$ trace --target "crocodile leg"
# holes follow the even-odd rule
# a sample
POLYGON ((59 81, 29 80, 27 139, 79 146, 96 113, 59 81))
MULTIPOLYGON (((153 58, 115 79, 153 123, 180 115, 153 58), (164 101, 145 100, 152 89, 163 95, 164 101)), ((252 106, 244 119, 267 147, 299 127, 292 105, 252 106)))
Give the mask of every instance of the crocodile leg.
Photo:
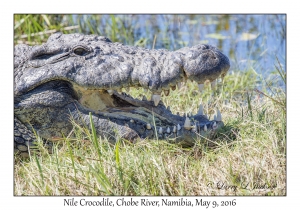
POLYGON ((34 144, 32 143, 36 140, 35 139, 33 132, 30 130, 15 117, 14 120, 14 153, 16 154, 20 154, 23 158, 28 157, 28 146, 34 144))
MULTIPOLYGON (((36 146, 35 144, 36 140, 35 134, 29 129, 19 120, 15 117, 14 118, 14 154, 19 155, 24 158, 28 158, 29 156, 29 152, 34 150, 36 146)), ((51 147, 51 142, 44 143, 48 145, 49 151, 50 152, 51 147)))

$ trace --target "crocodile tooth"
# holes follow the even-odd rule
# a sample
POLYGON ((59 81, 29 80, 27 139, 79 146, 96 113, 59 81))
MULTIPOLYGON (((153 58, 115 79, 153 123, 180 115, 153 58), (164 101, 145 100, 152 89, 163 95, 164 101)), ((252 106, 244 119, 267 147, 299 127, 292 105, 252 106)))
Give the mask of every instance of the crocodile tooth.
POLYGON ((171 132, 169 127, 167 127, 167 133, 170 133, 171 132))
POLYGON ((108 95, 111 95, 113 94, 113 90, 110 89, 106 91, 110 94, 108 95))
POLYGON ((197 130, 196 126, 193 126, 192 129, 193 132, 196 132, 197 130))
POLYGON ((217 112, 216 121, 222 121, 222 117, 221 113, 219 109, 217 109, 217 112))
POLYGON ((159 134, 162 134, 163 132, 163 130, 161 126, 159 129, 159 134))
POLYGON ((164 90, 165 97, 166 96, 170 95, 169 94, 169 90, 164 90))
POLYGON ((143 95, 142 99, 143 101, 147 101, 147 99, 145 95, 143 95))
POLYGON ((215 80, 211 82, 211 89, 214 90, 216 89, 216 80, 215 80))
POLYGON ((212 120, 216 121, 217 119, 216 115, 214 115, 214 119, 212 120))
POLYGON ((224 80, 224 77, 221 76, 220 81, 222 84, 224 80))
POLYGON ((155 106, 157 106, 161 98, 161 95, 154 94, 153 93, 152 98, 154 102, 155 106))
POLYGON ((225 75, 226 74, 222 74, 221 77, 221 82, 223 83, 225 75))
POLYGON ((151 129, 151 125, 148 123, 147 123, 146 127, 149 131, 151 129))
POLYGON ((212 129, 216 129, 217 127, 217 126, 216 122, 214 122, 212 127, 214 128, 212 129))
POLYGON ((178 132, 181 128, 181 127, 178 123, 177 128, 178 132))
POLYGON ((177 132, 176 131, 176 126, 174 126, 173 129, 173 133, 177 132))
POLYGON ((207 129, 207 126, 205 124, 204 126, 204 130, 206 133, 207 129))
POLYGON ((188 130, 192 129, 191 128, 191 123, 189 117, 186 117, 184 124, 184 128, 188 130))
POLYGON ((178 91, 181 87, 181 82, 179 82, 177 83, 178 89, 178 91))
POLYGON ((204 88, 204 84, 198 84, 198 88, 200 92, 201 94, 204 88))
POLYGON ((204 115, 203 109, 203 105, 201 104, 200 104, 198 112, 199 115, 204 115))

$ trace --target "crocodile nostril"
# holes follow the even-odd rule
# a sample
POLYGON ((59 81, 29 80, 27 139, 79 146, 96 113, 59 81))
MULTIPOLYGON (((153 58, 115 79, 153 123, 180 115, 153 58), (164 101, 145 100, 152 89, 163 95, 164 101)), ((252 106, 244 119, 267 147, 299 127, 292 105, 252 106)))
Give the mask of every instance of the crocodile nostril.
POLYGON ((203 44, 202 46, 201 44, 201 49, 204 50, 208 49, 210 47, 207 45, 203 44))

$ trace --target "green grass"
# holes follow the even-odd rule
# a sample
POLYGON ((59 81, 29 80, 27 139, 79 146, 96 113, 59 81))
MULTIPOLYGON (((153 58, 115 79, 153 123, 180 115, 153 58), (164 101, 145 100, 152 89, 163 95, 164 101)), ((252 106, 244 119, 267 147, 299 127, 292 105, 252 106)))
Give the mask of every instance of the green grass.
MULTIPOLYGON (((179 145, 153 139, 138 142, 133 144, 123 139, 118 139, 117 143, 112 146, 106 139, 97 137, 93 126, 89 129, 78 126, 74 122, 73 136, 67 137, 62 141, 54 144, 52 154, 49 154, 40 141, 38 145, 40 153, 31 153, 29 160, 21 160, 16 158, 14 168, 14 195, 21 195, 286 195, 286 95, 284 90, 278 87, 279 80, 285 82, 285 73, 278 64, 272 78, 265 79, 252 69, 245 72, 234 71, 226 76, 223 82, 218 82, 218 90, 212 91, 208 86, 201 95, 198 91, 197 84, 189 81, 179 90, 171 91, 168 97, 163 96, 162 100, 166 106, 170 106, 173 113, 196 113, 201 102, 205 111, 212 120, 216 106, 221 111, 225 125, 214 140, 199 138, 193 147, 183 148, 179 145), (265 185, 264 189, 252 189, 259 185, 265 185), (267 187, 277 185, 273 188, 267 187)), ((45 42, 50 34, 51 30, 61 30, 65 33, 81 32, 85 34, 87 29, 92 33, 109 36, 113 41, 124 42, 130 44, 144 45, 148 40, 144 37, 136 38, 132 28, 139 26, 129 20, 121 21, 115 16, 111 15, 107 24, 101 24, 101 15, 87 17, 84 24, 78 20, 82 17, 73 20, 70 16, 62 15, 15 15, 15 44, 20 43, 34 44, 45 42), (69 29, 68 26, 78 26, 79 28, 69 29)), ((144 93, 149 100, 151 92, 145 94, 143 90, 131 89, 130 94, 140 99, 144 93)), ((162 32, 162 37, 167 37, 166 32, 162 32)), ((156 35, 151 45, 155 46, 156 35)))
POLYGON ((14 16, 14 44, 20 44, 24 43, 30 45, 35 45, 40 44, 47 41, 48 37, 52 34, 56 32, 60 31, 66 34, 71 33, 96 34, 109 37, 111 41, 116 42, 120 42, 132 45, 144 46, 145 43, 142 43, 143 38, 135 43, 134 40, 135 36, 134 31, 135 22, 134 18, 131 18, 128 16, 122 20, 118 17, 114 15, 109 15, 109 17, 102 17, 105 15, 76 15, 76 17, 69 15, 46 15, 24 14, 18 14, 14 16), (104 18, 104 23, 102 22, 104 18))

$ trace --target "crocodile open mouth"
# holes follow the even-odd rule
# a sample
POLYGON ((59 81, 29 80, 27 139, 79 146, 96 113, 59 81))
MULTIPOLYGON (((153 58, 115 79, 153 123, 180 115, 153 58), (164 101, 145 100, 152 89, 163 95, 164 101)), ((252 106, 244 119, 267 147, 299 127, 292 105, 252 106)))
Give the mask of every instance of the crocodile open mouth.
MULTIPOLYGON (((198 114, 191 116, 181 116, 178 114, 174 114, 170 111, 170 107, 165 107, 159 96, 159 101, 156 101, 155 95, 152 95, 151 100, 147 100, 144 95, 141 100, 133 97, 126 93, 113 90, 94 90, 83 88, 73 83, 73 88, 76 92, 78 97, 78 101, 88 112, 92 112, 94 115, 100 114, 110 119, 126 118, 128 120, 123 124, 126 126, 131 127, 135 124, 142 124, 145 129, 155 131, 160 137, 165 138, 167 135, 176 137, 176 133, 183 128, 187 132, 192 132, 205 135, 206 132, 215 130, 223 125, 221 113, 218 110, 214 120, 210 121, 203 111, 203 106, 200 105, 198 114)), ((215 81, 211 86, 215 87, 215 81)), ((144 131, 140 133, 148 133, 144 131)), ((169 93, 165 93, 166 96, 169 93)))

